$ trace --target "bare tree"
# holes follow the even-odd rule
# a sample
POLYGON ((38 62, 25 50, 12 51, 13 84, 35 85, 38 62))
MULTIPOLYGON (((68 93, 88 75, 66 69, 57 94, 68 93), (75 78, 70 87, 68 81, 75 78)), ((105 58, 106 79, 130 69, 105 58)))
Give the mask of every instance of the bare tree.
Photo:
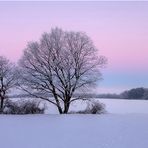
POLYGON ((11 89, 15 87, 17 83, 17 77, 16 66, 15 68, 14 64, 10 63, 11 62, 4 57, 0 56, 0 98, 1 102, 0 105, 0 109, 2 112, 4 105, 4 100, 8 97, 8 93, 9 93, 11 89))
POLYGON ((72 32, 64 31, 58 28, 54 28, 56 29, 52 29, 50 33, 44 33, 41 38, 40 42, 30 42, 27 47, 24 51, 24 55, 20 61, 20 65, 22 72, 22 78, 21 85, 22 89, 26 91, 30 94, 36 97, 41 99, 46 100, 53 104, 57 107, 60 114, 69 112, 68 111, 71 103, 76 100, 83 99, 81 95, 75 98, 73 96, 74 92, 83 91, 90 86, 95 84, 96 80, 101 79, 100 69, 106 62, 106 58, 98 55, 97 49, 96 49, 91 40, 85 33, 79 32, 72 32), (48 97, 49 94, 52 94, 53 98, 48 97))

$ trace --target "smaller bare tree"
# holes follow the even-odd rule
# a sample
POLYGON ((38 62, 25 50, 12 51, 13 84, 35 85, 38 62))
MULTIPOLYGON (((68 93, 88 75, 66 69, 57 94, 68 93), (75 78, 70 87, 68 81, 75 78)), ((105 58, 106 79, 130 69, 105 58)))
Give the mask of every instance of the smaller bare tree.
POLYGON ((17 83, 17 74, 15 65, 9 61, 9 60, 4 57, 0 56, 0 102, 1 100, 0 105, 0 110, 3 111, 4 104, 4 100, 8 97, 8 93, 9 93, 11 89, 15 87, 17 83))

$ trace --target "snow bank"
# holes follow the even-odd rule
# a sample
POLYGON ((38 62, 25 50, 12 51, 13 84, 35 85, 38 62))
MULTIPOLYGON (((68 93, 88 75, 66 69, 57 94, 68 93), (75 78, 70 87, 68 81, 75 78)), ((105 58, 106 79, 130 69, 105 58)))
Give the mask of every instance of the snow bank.
POLYGON ((147 148, 148 146, 148 114, 118 115, 113 115, 109 114, 107 115, 48 115, 30 115, 18 116, 0 115, 0 132, 1 130, 0 139, 0 147, 3 148, 147 148))

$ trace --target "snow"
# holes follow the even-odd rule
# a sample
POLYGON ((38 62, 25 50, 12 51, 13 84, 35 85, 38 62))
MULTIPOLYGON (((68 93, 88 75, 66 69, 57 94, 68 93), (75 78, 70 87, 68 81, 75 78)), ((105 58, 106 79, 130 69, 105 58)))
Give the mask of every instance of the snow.
MULTIPOLYGON (((108 113, 117 114, 121 114, 142 113, 148 113, 148 100, 133 100, 117 99, 100 99, 96 98, 95 100, 100 102, 104 104, 105 104, 106 108, 106 110, 108 113)), ((85 109, 86 107, 87 102, 84 102, 80 101, 78 102, 77 102, 73 104, 72 105, 70 110, 72 110, 76 111, 85 109)), ((50 111, 53 113, 52 111, 54 110, 50 111)))
MULTIPOLYGON (((105 104, 106 111, 109 113, 118 114, 136 113, 148 113, 148 100, 134 100, 118 99, 106 99, 108 98, 104 99, 94 98, 96 102, 97 101, 98 101, 104 104, 105 104)), ((87 105, 87 101, 78 101, 73 103, 72 102, 70 109, 70 111, 76 111, 83 110, 85 109, 87 105)), ((50 104, 52 103, 47 102, 43 102, 43 104, 41 104, 41 108, 42 106, 42 105, 46 104, 47 108, 46 113, 49 114, 58 114, 58 112, 57 108, 53 105, 50 104)), ((12 99, 13 101, 16 100, 21 100, 22 98, 16 98, 12 99)), ((29 98, 25 98, 26 101, 29 98)))
POLYGON ((120 114, 135 113, 148 113, 148 100, 133 100, 117 99, 100 99, 100 102, 104 103, 106 106, 106 110, 110 113, 120 114))
MULTIPOLYGON (((106 104, 107 109, 109 113, 101 115, 77 115, 79 114, 71 115, 58 115, 54 114, 38 115, 0 115, 0 148, 147 148, 148 146, 148 109, 147 101, 135 101, 124 100, 112 100, 102 99, 99 101, 106 104)), ((72 108, 74 109, 76 104, 73 104, 72 108)), ((79 104, 80 105, 84 107, 83 104, 79 104)))

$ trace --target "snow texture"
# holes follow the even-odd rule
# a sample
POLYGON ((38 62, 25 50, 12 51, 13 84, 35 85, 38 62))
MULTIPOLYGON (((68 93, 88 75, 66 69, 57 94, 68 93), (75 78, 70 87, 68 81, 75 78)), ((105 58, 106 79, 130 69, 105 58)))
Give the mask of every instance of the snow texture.
MULTIPOLYGON (((144 101, 140 101, 139 105, 142 109, 139 114, 137 107, 131 109, 132 112, 127 111, 127 106, 121 100, 120 105, 122 106, 115 109, 113 106, 116 104, 106 100, 102 100, 102 102, 106 102, 108 108, 111 112, 111 108, 113 113, 103 114, 105 115, 77 115, 79 114, 71 115, 18 115, 0 115, 0 148, 148 148, 148 107, 144 113, 145 104, 148 103, 144 101), (142 103, 144 106, 143 108, 142 103)), ((132 104, 138 104, 134 100, 131 104, 131 108, 132 104)))

